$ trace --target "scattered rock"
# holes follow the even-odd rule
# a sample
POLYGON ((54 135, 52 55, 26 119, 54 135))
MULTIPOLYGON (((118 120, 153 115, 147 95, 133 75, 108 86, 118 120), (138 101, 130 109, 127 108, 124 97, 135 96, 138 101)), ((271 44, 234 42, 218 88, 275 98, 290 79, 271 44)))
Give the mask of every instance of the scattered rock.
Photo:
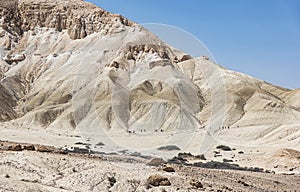
POLYGON ((198 160, 196 159, 200 160, 206 160, 206 159, 204 155, 205 154, 196 155, 196 156, 190 153, 179 153, 178 156, 179 157, 187 160, 188 159, 198 160))
POLYGON ((3 60, 7 62, 7 63, 11 65, 11 64, 20 62, 26 59, 26 56, 23 54, 18 54, 16 55, 6 55, 4 58, 3 56, 3 60))
POLYGON ((190 185, 194 186, 193 187, 198 189, 199 188, 203 188, 203 184, 199 181, 197 181, 193 179, 193 180, 190 181, 190 185))
POLYGON ((74 173, 77 172, 76 168, 74 167, 73 166, 72 170, 74 173))
POLYGON ((175 172, 175 170, 172 166, 168 165, 167 165, 163 167, 163 171, 168 172, 175 172))
POLYGON ((264 172, 264 169, 256 167, 241 167, 237 164, 227 163, 223 162, 212 161, 208 162, 204 162, 206 163, 200 162, 194 163, 192 164, 193 166, 206 168, 213 169, 223 169, 236 170, 240 170, 256 172, 264 172))
POLYGON ((194 156, 198 159, 203 160, 207 160, 204 154, 202 154, 194 156))
POLYGON ((229 147, 224 145, 220 145, 216 147, 216 149, 220 149, 224 151, 229 151, 233 150, 229 147))
POLYGON ((0 32, 0 38, 4 37, 6 33, 4 30, 0 32))
POLYGON ((82 142, 75 142, 74 145, 86 145, 82 142))
POLYGON ((171 184, 169 180, 163 180, 160 182, 160 186, 171 186, 171 184))
POLYGON ((12 146, 11 150, 14 151, 22 151, 22 146, 20 144, 16 144, 12 146))
POLYGON ((201 56, 201 58, 205 60, 209 60, 209 57, 205 55, 201 56))
POLYGON ((223 159, 224 164, 225 163, 229 163, 234 161, 233 160, 223 159))
POLYGON ((36 180, 23 179, 19 180, 23 182, 34 183, 38 183, 38 180, 34 179, 36 180))
POLYGON ((269 170, 265 170, 265 173, 273 173, 273 171, 269 170))
POLYGON ((23 148, 25 150, 32 151, 36 150, 35 149, 34 145, 24 145, 23 148))
POLYGON ((110 184, 110 187, 113 187, 115 184, 117 182, 115 177, 113 176, 109 177, 108 176, 108 180, 110 184))
POLYGON ((90 149, 77 147, 74 147, 73 150, 70 151, 70 152, 82 154, 89 154, 90 153, 90 149))
POLYGON ((157 167, 162 165, 166 163, 162 158, 154 158, 150 160, 151 161, 146 164, 149 166, 156 166, 157 167))
POLYGON ((36 147, 36 151, 41 152, 53 152, 55 149, 52 147, 45 146, 41 145, 40 145, 36 147))
POLYGON ((185 153, 178 153, 178 157, 185 158, 183 159, 192 158, 194 157, 191 153, 187 153, 183 152, 185 153))
POLYGON ((131 155, 129 156, 141 157, 143 155, 139 152, 134 152, 129 154, 131 155))
POLYGON ((168 159, 168 163, 173 164, 187 164, 187 159, 181 158, 183 157, 177 157, 177 156, 173 158, 169 160, 168 159))
POLYGON ((245 187, 249 187, 250 185, 249 184, 244 182, 243 184, 245 187))
POLYGON ((147 179, 147 183, 153 186, 169 186, 171 185, 170 181, 166 177, 156 174, 157 175, 152 175, 147 179))
POLYGON ((239 180, 238 183, 239 183, 246 187, 251 186, 243 181, 239 180))
POLYGON ((181 62, 192 59, 193 58, 189 55, 183 55, 181 59, 180 58, 180 62, 181 62))
POLYGON ((97 146, 104 146, 106 145, 102 142, 100 142, 95 145, 97 146))
POLYGON ((220 154, 214 154, 214 157, 222 157, 222 155, 220 154))

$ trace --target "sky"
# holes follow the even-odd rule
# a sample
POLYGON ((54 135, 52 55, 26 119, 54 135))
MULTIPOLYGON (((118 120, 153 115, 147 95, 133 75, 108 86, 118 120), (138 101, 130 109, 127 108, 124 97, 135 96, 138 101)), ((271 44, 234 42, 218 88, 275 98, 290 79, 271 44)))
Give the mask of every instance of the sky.
MULTIPOLYGON (((103 0, 86 0, 97 5, 110 12, 118 13, 131 20, 138 23, 157 23, 175 26, 191 34, 202 42, 209 50, 219 64, 229 69, 245 73, 273 84, 292 89, 300 88, 300 0, 228 0, 224 1, 220 0, 187 0, 183 1, 159 0, 146 1, 136 0, 121 1, 103 0)), ((175 47, 185 51, 186 46, 183 42, 181 47, 175 47)), ((161 39, 167 41, 163 36, 161 39)), ((188 53, 194 54, 187 50, 188 53)))

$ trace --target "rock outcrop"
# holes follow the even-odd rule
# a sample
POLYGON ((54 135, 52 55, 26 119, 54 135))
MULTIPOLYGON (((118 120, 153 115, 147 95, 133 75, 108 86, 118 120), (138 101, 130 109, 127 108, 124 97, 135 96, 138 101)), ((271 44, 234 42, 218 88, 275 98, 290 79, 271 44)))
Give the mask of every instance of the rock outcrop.
POLYGON ((44 1, 35 0, 37 1, 27 0, 15 0, 9 1, 5 0, 1 0, 0 13, 2 28, 17 36, 22 34, 27 31, 32 31, 33 35, 38 28, 46 27, 47 28, 53 28, 57 31, 67 30, 71 39, 81 39, 86 37, 86 36, 96 32, 100 32, 104 34, 121 32, 124 27, 133 25, 133 23, 120 15, 107 12, 92 4, 80 0, 76 0, 71 3, 65 0, 61 1, 50 1, 42 0, 44 1))

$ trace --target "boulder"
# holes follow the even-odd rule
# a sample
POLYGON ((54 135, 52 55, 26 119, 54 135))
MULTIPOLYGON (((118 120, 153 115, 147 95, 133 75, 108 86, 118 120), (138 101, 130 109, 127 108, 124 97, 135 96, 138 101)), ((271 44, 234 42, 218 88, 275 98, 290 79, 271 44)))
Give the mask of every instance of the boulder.
POLYGON ((25 150, 34 151, 35 149, 34 145, 24 145, 23 148, 25 150))
POLYGON ((166 163, 162 158, 154 158, 150 160, 151 161, 146 164, 149 166, 156 166, 157 167, 162 165, 166 163))
POLYGON ((172 166, 168 165, 167 165, 163 167, 163 171, 168 172, 175 172, 175 170, 172 166))
POLYGON ((22 146, 19 144, 14 144, 16 145, 12 145, 11 150, 14 151, 22 151, 22 146))
POLYGON ((170 186, 171 184, 171 183, 168 179, 168 178, 157 174, 155 175, 151 175, 147 180, 148 184, 149 184, 153 186, 170 186))
POLYGON ((55 148, 46 146, 40 145, 36 147, 36 151, 41 152, 52 152, 55 150, 53 149, 55 148))
POLYGON ((193 187, 198 189, 199 188, 203 188, 203 184, 199 181, 193 179, 193 180, 190 181, 190 185, 193 186, 193 187))

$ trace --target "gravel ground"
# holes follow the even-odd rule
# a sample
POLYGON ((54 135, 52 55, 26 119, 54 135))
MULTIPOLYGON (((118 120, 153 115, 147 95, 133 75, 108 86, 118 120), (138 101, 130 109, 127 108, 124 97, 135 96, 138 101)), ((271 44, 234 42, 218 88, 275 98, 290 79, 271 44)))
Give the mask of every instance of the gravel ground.
MULTIPOLYGON (((211 169, 175 164, 152 166, 146 165, 150 160, 145 158, 122 155, 94 155, 70 153, 63 154, 58 150, 49 150, 49 152, 31 151, 27 150, 19 151, 6 150, 3 144, 0 153, 0 191, 18 191, 22 192, 27 191, 83 191, 130 191, 224 191, 295 191, 299 190, 300 184, 300 175, 287 175, 267 173, 260 173, 245 171, 211 169)), ((38 149, 45 149, 42 146, 38 149)), ((17 149, 16 145, 11 145, 17 149)))

